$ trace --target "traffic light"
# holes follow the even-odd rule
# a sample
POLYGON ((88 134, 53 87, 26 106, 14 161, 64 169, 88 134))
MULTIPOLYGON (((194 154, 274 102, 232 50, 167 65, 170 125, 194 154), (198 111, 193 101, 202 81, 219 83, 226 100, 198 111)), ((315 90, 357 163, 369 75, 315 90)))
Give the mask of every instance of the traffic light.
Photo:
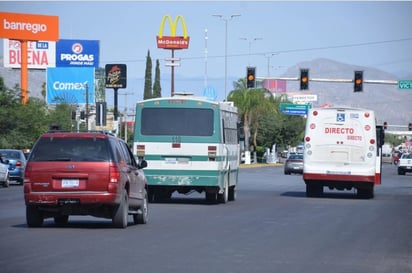
POLYGON ((300 69, 300 90, 305 90, 309 89, 309 69, 300 69))
POLYGON ((354 78, 354 92, 362 92, 363 90, 363 71, 355 71, 354 78))
POLYGON ((409 123, 408 126, 408 130, 411 131, 412 131, 412 123, 409 123))
POLYGON ((387 129, 387 125, 388 125, 386 121, 383 123, 383 127, 385 131, 387 129))
POLYGON ((71 114, 71 118, 72 120, 76 120, 76 111, 72 111, 71 114))
POLYGON ((255 88, 255 78, 256 68, 254 67, 247 67, 247 76, 246 74, 247 80, 247 88, 255 88))
POLYGON ((80 119, 83 120, 85 119, 85 111, 80 111, 80 119))

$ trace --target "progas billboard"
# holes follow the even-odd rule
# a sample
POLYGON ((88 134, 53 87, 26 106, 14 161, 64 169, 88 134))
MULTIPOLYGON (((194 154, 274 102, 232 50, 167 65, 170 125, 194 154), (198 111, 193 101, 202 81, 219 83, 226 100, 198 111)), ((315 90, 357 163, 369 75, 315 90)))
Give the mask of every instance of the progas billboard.
POLYGON ((60 39, 56 44, 56 67, 91 67, 98 68, 99 64, 99 40, 78 40, 60 39))
POLYGON ((95 99, 94 77, 95 69, 82 67, 83 68, 47 68, 47 91, 46 100, 48 104, 79 104, 94 103, 95 99))

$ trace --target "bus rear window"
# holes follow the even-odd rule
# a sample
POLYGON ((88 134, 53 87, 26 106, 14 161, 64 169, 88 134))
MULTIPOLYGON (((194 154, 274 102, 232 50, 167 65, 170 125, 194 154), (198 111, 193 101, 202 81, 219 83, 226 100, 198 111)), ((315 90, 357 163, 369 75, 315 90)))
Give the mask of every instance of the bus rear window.
POLYGON ((186 136, 212 136, 214 131, 213 116, 213 110, 209 109, 183 108, 146 108, 142 110, 141 125, 141 135, 163 135, 186 136))

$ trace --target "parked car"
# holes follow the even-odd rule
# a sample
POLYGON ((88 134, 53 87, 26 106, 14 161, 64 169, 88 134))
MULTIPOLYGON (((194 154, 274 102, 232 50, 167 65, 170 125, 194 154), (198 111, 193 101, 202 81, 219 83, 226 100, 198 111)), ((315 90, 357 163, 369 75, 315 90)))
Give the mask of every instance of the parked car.
POLYGON ((3 186, 4 187, 9 187, 9 182, 10 184, 9 178, 8 161, 9 160, 3 160, 1 156, 0 157, 0 182, 3 186))
POLYGON ((293 153, 294 154, 290 154, 288 158, 286 159, 284 167, 284 174, 287 175, 294 173, 302 174, 303 172, 303 154, 299 154, 293 153))
POLYGON ((26 164, 26 159, 24 154, 22 150, 16 149, 0 149, 0 156, 1 156, 3 160, 8 160, 9 178, 9 182, 14 181, 20 183, 18 184, 23 184, 24 176, 24 172, 26 164))
POLYGON ((44 219, 53 217, 56 225, 66 225, 70 215, 91 215, 96 217, 112 219, 113 226, 124 229, 128 224, 128 215, 132 215, 135 224, 145 224, 148 219, 147 181, 142 169, 147 166, 146 161, 137 162, 130 149, 124 141, 110 134, 102 132, 66 132, 52 131, 41 136, 34 145, 26 167, 24 185, 24 195, 26 207, 26 219, 28 227, 37 227, 42 226, 44 219))

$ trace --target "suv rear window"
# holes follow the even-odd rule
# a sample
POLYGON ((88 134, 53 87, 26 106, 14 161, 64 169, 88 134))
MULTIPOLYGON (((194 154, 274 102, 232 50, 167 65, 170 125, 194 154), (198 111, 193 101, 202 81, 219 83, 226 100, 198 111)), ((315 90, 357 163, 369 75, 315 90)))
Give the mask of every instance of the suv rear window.
POLYGON ((30 160, 35 162, 42 161, 57 161, 96 162, 109 161, 109 155, 107 147, 107 141, 102 138, 53 138, 41 138, 36 145, 34 150, 32 151, 30 160))

